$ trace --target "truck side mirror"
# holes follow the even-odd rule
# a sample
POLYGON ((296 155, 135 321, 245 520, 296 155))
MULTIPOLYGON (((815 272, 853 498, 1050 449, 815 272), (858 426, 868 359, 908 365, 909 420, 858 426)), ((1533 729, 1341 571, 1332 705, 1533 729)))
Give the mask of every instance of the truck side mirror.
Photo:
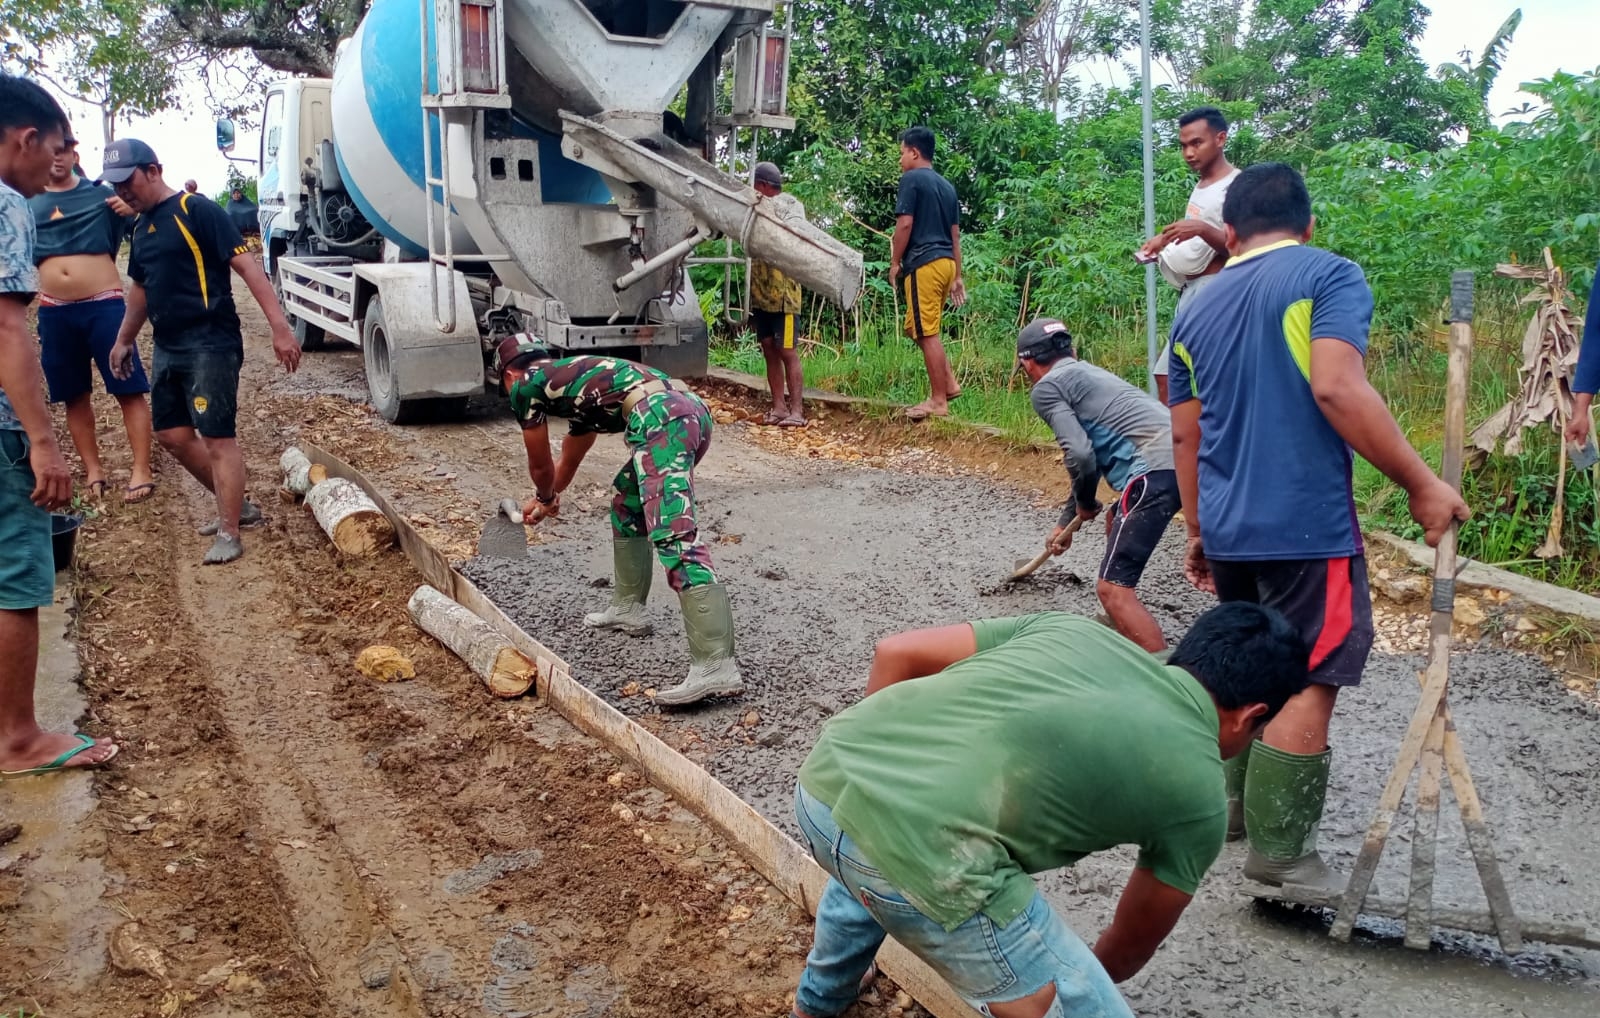
POLYGON ((223 153, 228 153, 235 147, 236 137, 236 126, 233 120, 225 118, 221 118, 216 121, 216 142, 218 150, 223 153))

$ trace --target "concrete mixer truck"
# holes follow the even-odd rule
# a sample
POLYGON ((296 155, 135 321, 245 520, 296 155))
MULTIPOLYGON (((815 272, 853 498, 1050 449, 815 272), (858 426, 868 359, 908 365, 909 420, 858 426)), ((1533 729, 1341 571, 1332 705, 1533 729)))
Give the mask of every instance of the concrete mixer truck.
MULTIPOLYGON (((468 396, 496 383, 489 352, 503 335, 528 331, 561 351, 614 350, 681 376, 705 372, 706 324, 683 265, 696 246, 719 235, 843 307, 852 304, 862 283, 862 256, 817 228, 776 215, 744 181, 708 163, 706 153, 728 153, 757 131, 793 127, 785 112, 787 38, 773 23, 774 0, 374 0, 355 34, 341 45, 332 79, 289 78, 269 85, 263 112, 258 191, 266 268, 304 347, 339 338, 362 348, 371 401, 385 418, 396 423, 460 413, 468 396), (685 114, 668 112, 687 85, 685 114)), ((217 122, 218 147, 232 148, 234 124, 217 122)))

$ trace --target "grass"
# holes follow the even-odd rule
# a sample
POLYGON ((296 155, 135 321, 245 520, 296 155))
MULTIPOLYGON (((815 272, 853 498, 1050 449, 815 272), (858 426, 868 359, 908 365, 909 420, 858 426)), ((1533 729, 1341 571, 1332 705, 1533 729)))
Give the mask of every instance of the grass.
MULTIPOLYGON (((1546 560, 1532 554, 1545 537, 1553 507, 1558 453, 1557 435, 1548 426, 1528 430, 1518 455, 1494 454, 1464 476, 1463 493, 1475 516, 1462 527, 1460 551, 1470 558, 1573 589, 1600 593, 1600 529, 1594 476, 1567 473, 1564 556, 1546 560)), ((800 331, 812 333, 802 352, 808 385, 850 395, 910 405, 927 396, 926 377, 919 351, 901 335, 894 313, 880 303, 843 330, 828 316, 801 316, 800 331)), ((947 317, 946 345, 964 392, 951 411, 958 418, 993 426, 1014 442, 1049 442, 1050 432, 1031 410, 1026 379, 1013 371, 1015 325, 964 312, 947 317)), ((1447 332, 1442 325, 1407 334, 1374 336, 1367 357, 1369 375, 1407 437, 1429 463, 1437 467, 1441 455, 1447 332)), ((1519 290, 1494 279, 1480 282, 1468 411, 1468 432, 1510 399, 1517 389, 1525 314, 1515 301, 1519 290)), ((1070 323, 1086 358, 1143 387, 1145 337, 1139 320, 1125 318, 1100 331, 1070 323)), ((1362 526, 1420 540, 1421 533, 1409 516, 1404 492, 1364 461, 1357 459, 1353 488, 1362 526)), ((714 363, 762 377, 765 365, 752 335, 725 328, 711 349, 714 363)))

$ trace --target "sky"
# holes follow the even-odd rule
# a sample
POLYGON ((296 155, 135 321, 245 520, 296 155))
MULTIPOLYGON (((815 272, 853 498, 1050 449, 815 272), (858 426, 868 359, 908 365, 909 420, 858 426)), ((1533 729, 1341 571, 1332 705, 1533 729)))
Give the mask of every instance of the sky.
MULTIPOLYGON (((1477 53, 1514 8, 1521 6, 1524 16, 1491 97, 1489 110, 1497 116, 1533 98, 1517 92, 1519 82, 1547 76, 1558 69, 1574 72, 1593 70, 1600 62, 1595 45, 1595 0, 1493 0, 1432 0, 1433 15, 1418 48, 1429 66, 1456 60, 1463 47, 1477 53)), ((226 185, 228 160, 214 149, 214 117, 205 104, 203 88, 196 88, 198 100, 192 108, 117 124, 118 137, 137 137, 152 145, 165 164, 168 181, 177 188, 188 178, 195 179, 204 193, 215 194, 226 185)), ((102 145, 98 111, 61 95, 72 117, 85 170, 93 176, 101 165, 102 145)), ((247 175, 255 175, 253 155, 258 149, 256 132, 240 130, 235 155, 251 159, 237 165, 247 175)), ((1124 83, 1128 76, 1117 67, 1086 68, 1087 75, 1102 83, 1124 83)))

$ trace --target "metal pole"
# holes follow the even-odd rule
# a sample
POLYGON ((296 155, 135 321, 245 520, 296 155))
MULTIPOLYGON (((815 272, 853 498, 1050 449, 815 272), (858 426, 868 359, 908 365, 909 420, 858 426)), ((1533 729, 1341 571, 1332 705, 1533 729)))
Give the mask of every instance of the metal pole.
MULTIPOLYGON (((1142 136, 1145 237, 1155 236, 1153 128, 1151 73, 1150 0, 1140 0, 1142 136)), ((1157 392, 1153 368, 1159 352, 1156 317, 1157 273, 1156 266, 1152 263, 1145 266, 1146 335, 1147 341, 1147 385, 1151 395, 1157 392)))

